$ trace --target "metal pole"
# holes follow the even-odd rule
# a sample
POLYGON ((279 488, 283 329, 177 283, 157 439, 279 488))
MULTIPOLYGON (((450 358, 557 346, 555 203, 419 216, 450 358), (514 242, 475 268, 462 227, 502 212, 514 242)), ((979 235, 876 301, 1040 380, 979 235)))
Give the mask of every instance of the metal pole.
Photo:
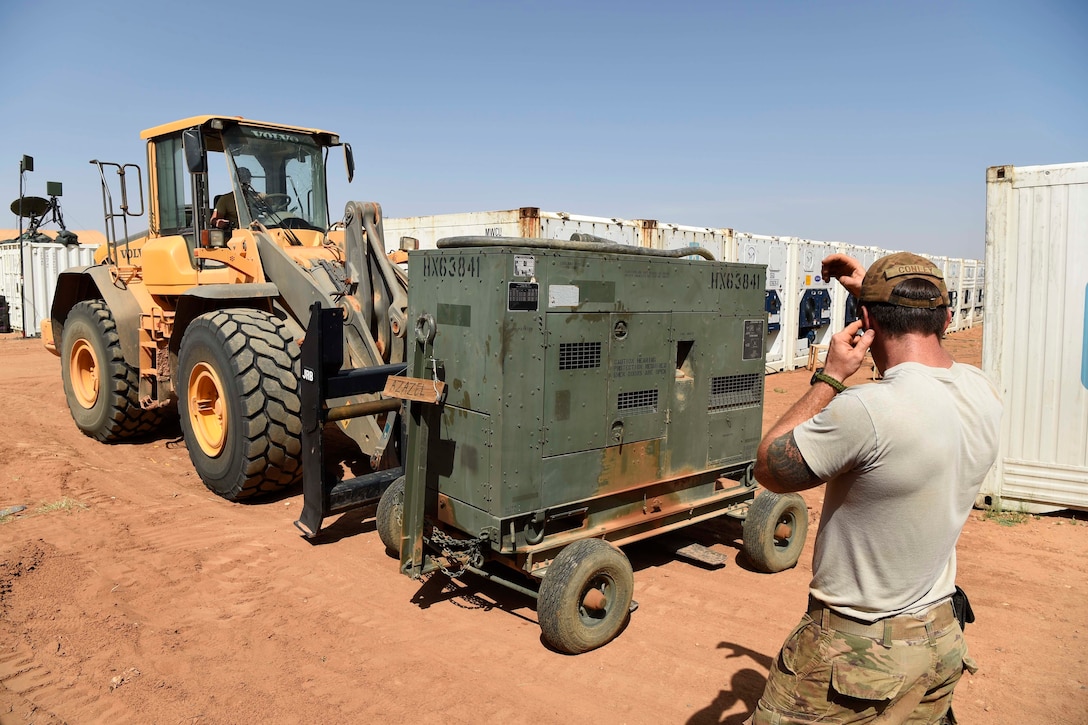
MULTIPOLYGON (((26 310, 27 304, 25 290, 25 254, 24 250, 25 242, 23 238, 23 202, 25 187, 25 173, 27 169, 27 161, 28 157, 24 155, 20 162, 19 201, 19 233, 18 237, 20 266, 19 275, 19 285, 21 325, 23 338, 27 338, 26 323, 26 310)), ((33 163, 31 159, 30 165, 31 169, 33 163)))

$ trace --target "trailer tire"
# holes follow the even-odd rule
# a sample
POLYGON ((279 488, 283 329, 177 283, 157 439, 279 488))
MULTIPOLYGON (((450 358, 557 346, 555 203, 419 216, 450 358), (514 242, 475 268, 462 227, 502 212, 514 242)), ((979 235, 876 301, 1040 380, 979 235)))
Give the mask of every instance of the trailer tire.
POLYGON ((103 300, 87 300, 77 304, 70 310, 61 332, 61 376, 69 410, 78 428, 86 435, 102 442, 113 442, 153 432, 162 420, 162 409, 145 410, 140 407, 138 394, 139 372, 124 360, 116 324, 110 310, 103 300))
POLYGON ((807 508, 803 498, 796 493, 778 494, 764 490, 753 501, 744 520, 742 550, 757 570, 767 573, 774 573, 795 567, 805 542, 808 525, 807 508))
POLYGON ((183 334, 178 357, 178 408, 184 438, 194 467, 208 489, 229 500, 235 501, 280 490, 297 483, 301 476, 301 405, 298 392, 299 347, 282 323, 272 314, 258 310, 238 308, 209 312, 194 319, 183 334))
POLYGON ((634 583, 633 571, 627 556, 619 549, 603 539, 582 539, 563 548, 548 567, 540 587, 538 601, 538 617, 544 640, 560 652, 577 654, 597 648, 612 640, 623 628, 629 615, 634 583))
POLYGON ((406 478, 402 476, 394 481, 383 493, 379 500, 375 516, 377 532, 388 553, 399 558, 401 540, 403 532, 403 515, 406 478))

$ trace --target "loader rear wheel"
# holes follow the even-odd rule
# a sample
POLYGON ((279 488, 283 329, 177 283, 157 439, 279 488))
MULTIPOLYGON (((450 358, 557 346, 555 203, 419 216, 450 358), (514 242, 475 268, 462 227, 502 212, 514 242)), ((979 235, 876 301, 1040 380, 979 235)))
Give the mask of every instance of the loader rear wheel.
POLYGON ((803 498, 797 494, 777 494, 770 491, 763 491, 753 501, 744 521, 742 550, 757 569, 767 573, 773 573, 789 569, 796 565, 806 538, 808 522, 806 505, 803 498))
POLYGON ((601 539, 582 539, 563 548, 548 567, 540 587, 538 601, 538 617, 544 640, 557 650, 571 654, 579 654, 604 645, 617 635, 627 620, 633 594, 633 570, 625 554, 613 545, 601 539))
POLYGON ((394 481, 383 493, 379 501, 375 515, 377 532, 388 553, 399 557, 401 540, 403 531, 403 521, 404 499, 406 480, 402 475, 394 481))
POLYGON ((145 410, 140 407, 138 393, 139 371, 124 360, 117 328, 112 313, 102 300, 88 300, 77 304, 70 310, 61 331, 61 375, 69 409, 75 423, 84 434, 103 442, 113 442, 153 432, 162 420, 161 409, 145 410))
POLYGON ((206 313, 191 322, 182 339, 178 359, 178 407, 183 433, 194 467, 209 490, 231 501, 281 490, 297 482, 301 475, 301 407, 298 392, 299 348, 281 322, 268 312, 248 309, 229 309, 206 313))

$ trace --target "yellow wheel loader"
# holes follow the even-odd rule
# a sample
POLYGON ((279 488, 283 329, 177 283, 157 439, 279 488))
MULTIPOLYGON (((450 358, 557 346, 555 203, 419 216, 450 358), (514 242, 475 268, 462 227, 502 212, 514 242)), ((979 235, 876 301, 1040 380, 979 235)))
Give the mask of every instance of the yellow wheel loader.
MULTIPOLYGON (((349 202, 342 220, 330 225, 325 168, 331 148, 343 147, 349 182, 355 171, 351 148, 331 132, 224 116, 196 116, 146 130, 148 179, 146 205, 140 166, 93 160, 101 177, 108 244, 99 249, 94 265, 62 271, 49 318, 41 329, 45 346, 62 358, 61 372, 69 408, 76 424, 86 435, 108 443, 151 432, 175 406, 193 465, 208 488, 231 501, 275 491, 300 481, 303 469, 300 347, 312 310, 338 308, 343 319, 342 363, 345 368, 396 370, 404 367, 407 278, 385 255, 380 205, 370 202, 349 202), (147 213, 147 231, 129 235, 129 220, 147 213)), ((338 422, 378 471, 399 464, 391 421, 400 405, 371 392, 328 401, 336 408, 356 411, 338 422)))

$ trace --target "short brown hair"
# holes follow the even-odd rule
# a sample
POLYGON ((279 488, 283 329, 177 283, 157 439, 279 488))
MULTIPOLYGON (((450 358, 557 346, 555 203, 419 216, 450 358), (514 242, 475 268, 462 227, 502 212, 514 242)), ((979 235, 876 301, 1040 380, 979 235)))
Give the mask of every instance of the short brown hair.
MULTIPOLYGON (((898 337, 910 333, 943 336, 948 320, 947 316, 948 306, 943 304, 933 308, 907 306, 882 302, 864 302, 860 304, 867 309, 884 334, 890 337, 898 337)), ((896 298, 906 300, 929 300, 941 295, 937 285, 926 279, 915 277, 900 281, 892 291, 896 298)))

